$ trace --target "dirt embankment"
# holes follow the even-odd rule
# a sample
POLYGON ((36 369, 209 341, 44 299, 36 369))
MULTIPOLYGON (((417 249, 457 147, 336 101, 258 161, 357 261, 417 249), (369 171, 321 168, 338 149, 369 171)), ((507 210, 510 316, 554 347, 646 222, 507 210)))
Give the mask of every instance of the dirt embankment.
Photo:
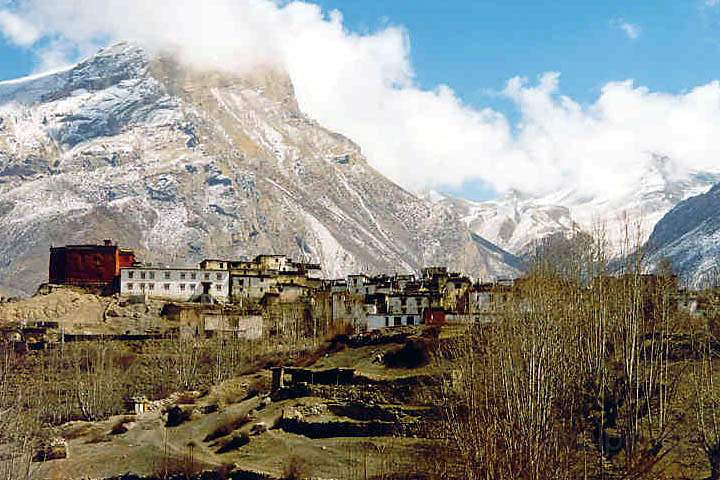
POLYGON ((115 297, 102 296, 71 287, 53 287, 49 292, 39 293, 30 298, 20 299, 0 303, 0 326, 21 323, 27 325, 50 322, 55 323, 67 333, 86 334, 108 334, 143 333, 160 328, 162 324, 160 316, 162 302, 150 302, 146 304, 127 304, 122 300, 115 297))
POLYGON ((102 322, 104 311, 111 299, 101 297, 71 288, 58 288, 47 294, 38 294, 33 297, 0 304, 0 322, 57 322, 70 326, 77 323, 83 323, 94 324, 102 322))

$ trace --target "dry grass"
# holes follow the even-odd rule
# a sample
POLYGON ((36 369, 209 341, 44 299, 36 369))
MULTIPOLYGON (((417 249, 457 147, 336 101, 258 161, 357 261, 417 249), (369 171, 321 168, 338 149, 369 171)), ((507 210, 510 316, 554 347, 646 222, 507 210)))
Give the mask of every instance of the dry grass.
POLYGON ((291 455, 288 459, 283 471, 283 480, 302 480, 308 478, 309 472, 309 467, 306 461, 302 458, 296 455, 291 455))
POLYGON ((249 423, 252 420, 248 414, 240 414, 226 419, 210 433, 204 438, 203 442, 209 442, 225 436, 229 435, 236 430, 249 423))

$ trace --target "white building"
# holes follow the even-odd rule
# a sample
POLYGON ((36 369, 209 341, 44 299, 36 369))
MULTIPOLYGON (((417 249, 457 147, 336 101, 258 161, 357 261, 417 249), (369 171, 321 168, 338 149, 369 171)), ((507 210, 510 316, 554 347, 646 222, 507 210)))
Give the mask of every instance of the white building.
POLYGON ((120 295, 125 296, 143 295, 154 298, 182 301, 189 301, 206 291, 212 296, 219 299, 227 300, 229 296, 229 273, 225 271, 185 268, 143 267, 121 268, 120 283, 120 295))
POLYGON ((387 305, 387 312, 391 315, 403 314, 418 315, 422 315, 425 309, 430 308, 430 297, 423 295, 389 295, 386 297, 387 305))
POLYGON ((367 316, 366 330, 371 331, 383 328, 412 325, 419 325, 423 323, 423 319, 421 315, 415 314, 399 314, 395 315, 389 314, 372 314, 367 316))

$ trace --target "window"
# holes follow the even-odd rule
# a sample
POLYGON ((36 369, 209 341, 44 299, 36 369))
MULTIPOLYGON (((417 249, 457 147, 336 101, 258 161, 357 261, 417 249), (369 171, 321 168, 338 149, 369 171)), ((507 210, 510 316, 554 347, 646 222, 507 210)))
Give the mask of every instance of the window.
POLYGON ((146 274, 145 272, 141 272, 141 279, 145 279, 146 278, 146 274))
POLYGON ((186 285, 183 283, 182 282, 179 286, 181 291, 184 291, 186 289, 186 285))
POLYGON ((154 279, 155 277, 155 273, 153 272, 149 272, 149 277, 150 279, 154 279))
POLYGON ((127 275, 128 277, 128 278, 132 279, 134 276, 134 271, 129 271, 127 275))
POLYGON ((414 325, 415 323, 414 318, 413 316, 409 316, 408 315, 406 324, 409 325, 414 325))
POLYGON ((170 285, 169 283, 165 283, 164 285, 164 289, 165 291, 169 291, 170 289, 170 285))
POLYGON ((164 274, 164 278, 166 279, 170 279, 170 272, 165 272, 164 274))
POLYGON ((139 286, 141 290, 145 290, 146 286, 144 283, 140 283, 142 284, 139 284, 139 286))
POLYGON ((182 280, 186 279, 186 274, 185 272, 181 272, 180 275, 180 279, 182 279, 182 280))
POLYGON ((398 316, 395 316, 393 320, 394 320, 394 326, 401 326, 402 324, 402 317, 398 316))
POLYGON ((222 269, 224 268, 224 263, 222 262, 219 263, 219 268, 222 269))
POLYGON ((390 319, 387 315, 385 318, 385 326, 388 327, 390 326, 390 319))
POLYGON ((132 290, 134 285, 132 284, 134 283, 128 283, 127 285, 127 289, 132 290))
POLYGON ((190 288, 191 290, 195 290, 196 286, 195 284, 190 284, 190 288))
POLYGON ((216 289, 217 290, 222 290, 222 284, 217 284, 215 285, 216 289))
POLYGON ((222 280, 223 277, 221 273, 217 273, 216 275, 216 279, 218 280, 222 280))
POLYGON ((196 279, 196 273, 191 273, 191 279, 194 280, 196 279))
POLYGON ((154 290, 154 288, 155 284, 153 283, 149 283, 148 285, 148 289, 150 290, 154 290))
POLYGON ((209 273, 205 273, 204 276, 205 280, 209 280, 210 279, 210 275, 209 273))

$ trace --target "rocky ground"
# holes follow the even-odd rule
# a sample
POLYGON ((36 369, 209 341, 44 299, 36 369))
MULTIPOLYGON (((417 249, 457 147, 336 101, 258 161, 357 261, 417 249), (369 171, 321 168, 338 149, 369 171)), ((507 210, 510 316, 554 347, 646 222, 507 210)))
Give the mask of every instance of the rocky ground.
POLYGON ((130 472, 145 478, 160 478, 168 471, 173 473, 207 470, 232 472, 231 478, 425 478, 440 467, 431 452, 440 446, 436 427, 439 413, 433 400, 441 372, 425 358, 416 368, 388 368, 381 359, 389 352, 398 350, 408 342, 407 335, 426 335, 417 327, 401 335, 377 336, 369 341, 333 344, 327 352, 318 352, 297 362, 319 370, 338 367, 355 367, 354 381, 345 385, 318 385, 304 384, 274 392, 270 392, 270 371, 262 370, 222 383, 205 392, 184 392, 165 400, 151 403, 146 413, 113 417, 101 422, 72 422, 59 428, 56 435, 67 442, 67 457, 34 465, 36 478, 114 478, 130 472))

